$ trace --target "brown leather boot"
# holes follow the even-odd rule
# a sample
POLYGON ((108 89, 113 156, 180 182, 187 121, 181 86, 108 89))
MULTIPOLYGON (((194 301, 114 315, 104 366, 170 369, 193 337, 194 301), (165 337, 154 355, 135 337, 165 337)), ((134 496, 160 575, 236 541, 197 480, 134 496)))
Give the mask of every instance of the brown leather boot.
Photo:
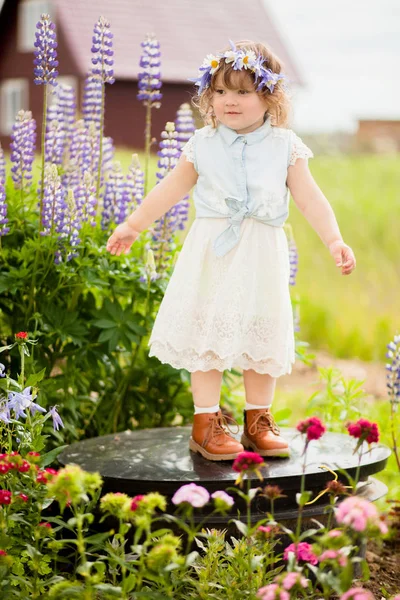
POLYGON ((222 425, 226 425, 231 432, 226 422, 228 418, 239 427, 234 419, 224 414, 220 411, 213 413, 200 413, 194 415, 193 420, 192 434, 189 440, 189 447, 192 451, 200 453, 205 458, 212 461, 227 460, 232 460, 236 458, 238 454, 244 451, 243 445, 226 432, 222 425))
POLYGON ((276 424, 272 415, 268 409, 264 408, 260 409, 244 410, 244 429, 241 437, 241 441, 244 447, 248 448, 262 456, 271 456, 286 457, 290 456, 290 452, 288 442, 283 439, 280 435, 280 429, 276 424))

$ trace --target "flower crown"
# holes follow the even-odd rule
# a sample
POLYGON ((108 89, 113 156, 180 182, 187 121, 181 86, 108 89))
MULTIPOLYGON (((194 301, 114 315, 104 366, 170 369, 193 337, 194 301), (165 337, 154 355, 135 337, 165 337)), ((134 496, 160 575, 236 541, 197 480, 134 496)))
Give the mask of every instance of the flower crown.
POLYGON ((198 77, 188 79, 196 84, 199 95, 210 86, 212 76, 218 69, 220 65, 220 61, 224 59, 226 63, 233 63, 233 70, 240 70, 245 69, 255 73, 255 81, 258 85, 256 92, 265 87, 273 94, 275 84, 280 80, 287 79, 286 75, 275 73, 268 68, 263 66, 265 59, 262 55, 258 54, 251 50, 247 50, 243 48, 238 49, 232 40, 228 40, 232 49, 216 55, 208 54, 199 69, 198 77))

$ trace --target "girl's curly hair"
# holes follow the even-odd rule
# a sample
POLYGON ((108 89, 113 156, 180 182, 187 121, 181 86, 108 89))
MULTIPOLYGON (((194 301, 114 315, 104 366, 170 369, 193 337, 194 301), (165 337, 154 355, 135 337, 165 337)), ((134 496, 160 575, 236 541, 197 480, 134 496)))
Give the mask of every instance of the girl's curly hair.
MULTIPOLYGON (((211 104, 216 82, 216 77, 221 73, 223 84, 229 89, 238 89, 238 85, 242 85, 250 80, 256 89, 255 78, 255 74, 249 70, 234 70, 232 64, 221 60, 218 68, 212 76, 210 86, 203 91, 200 95, 195 95, 191 100, 193 105, 198 109, 205 124, 210 125, 214 128, 218 127, 215 115, 213 115, 211 104), (234 86, 232 79, 232 72, 239 78, 234 86)), ((289 95, 282 84, 282 80, 279 80, 274 86, 274 90, 272 93, 266 88, 257 93, 265 100, 266 106, 266 116, 271 115, 271 124, 278 127, 288 128, 291 108, 291 103, 289 95)), ((263 44, 254 42, 250 40, 236 41, 236 48, 243 48, 254 51, 257 55, 262 55, 264 59, 264 65, 275 73, 281 73, 283 68, 283 63, 272 51, 263 44)), ((221 52, 222 53, 231 48, 226 46, 221 52)))

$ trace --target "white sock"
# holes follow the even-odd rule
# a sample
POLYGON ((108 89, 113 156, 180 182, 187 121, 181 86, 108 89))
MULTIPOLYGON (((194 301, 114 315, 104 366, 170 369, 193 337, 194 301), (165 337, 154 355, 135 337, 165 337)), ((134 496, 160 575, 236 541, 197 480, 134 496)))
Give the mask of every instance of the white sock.
POLYGON ((194 405, 194 410, 195 408, 194 414, 214 413, 219 411, 220 410, 219 403, 216 404, 216 405, 208 407, 202 407, 194 405))
POLYGON ((266 408, 265 409, 272 407, 272 403, 265 405, 258 405, 249 403, 246 401, 244 410, 262 409, 266 408))

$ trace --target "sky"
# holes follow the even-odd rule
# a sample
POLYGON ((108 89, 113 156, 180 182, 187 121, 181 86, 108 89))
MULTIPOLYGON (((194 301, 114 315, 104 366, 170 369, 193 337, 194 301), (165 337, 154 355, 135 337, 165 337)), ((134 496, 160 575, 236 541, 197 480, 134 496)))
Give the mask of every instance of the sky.
POLYGON ((357 128, 357 119, 400 119, 400 0, 274 0, 263 0, 272 19, 282 36, 306 84, 305 88, 293 94, 293 127, 308 133, 342 131, 353 133, 357 128))

